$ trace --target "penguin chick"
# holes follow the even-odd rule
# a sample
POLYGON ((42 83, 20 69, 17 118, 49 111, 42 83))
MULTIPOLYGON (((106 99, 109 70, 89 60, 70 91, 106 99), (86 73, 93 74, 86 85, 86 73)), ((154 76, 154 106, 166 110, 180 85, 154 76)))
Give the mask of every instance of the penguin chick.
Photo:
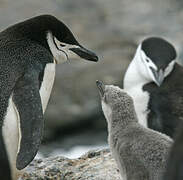
POLYGON ((98 57, 93 52, 88 50, 81 45, 79 43, 66 25, 53 16, 49 15, 41 15, 16 24, 0 32, 0 113, 0 179, 4 180, 17 179, 17 172, 27 166, 34 158, 39 148, 43 131, 44 122, 43 117, 51 92, 55 76, 55 64, 62 63, 70 58, 79 59, 81 58, 92 61, 98 61, 98 57))
POLYGON ((123 180, 161 180, 165 169, 168 154, 170 148, 172 144, 172 140, 167 136, 155 131, 146 128, 139 124, 137 118, 132 98, 123 90, 118 87, 111 85, 104 85, 101 81, 96 81, 100 93, 102 105, 102 109, 108 124, 108 140, 111 151, 116 161, 120 171, 121 176, 123 180))

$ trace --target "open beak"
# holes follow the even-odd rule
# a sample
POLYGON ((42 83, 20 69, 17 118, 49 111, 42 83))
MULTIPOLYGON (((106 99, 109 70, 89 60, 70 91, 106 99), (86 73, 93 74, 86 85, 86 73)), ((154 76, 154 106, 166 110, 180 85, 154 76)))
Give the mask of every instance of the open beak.
POLYGON ((97 62, 98 60, 98 56, 93 52, 88 50, 81 46, 77 47, 79 48, 70 48, 71 52, 72 51, 80 57, 87 60, 92 61, 93 61, 97 62))
POLYGON ((104 97, 105 89, 105 84, 104 86, 103 82, 97 80, 96 82, 97 88, 98 86, 99 92, 101 97, 104 97))
POLYGON ((152 68, 151 69, 152 71, 155 79, 155 83, 159 86, 161 86, 162 82, 163 84, 164 78, 164 73, 162 69, 161 69, 158 71, 157 71, 152 68))

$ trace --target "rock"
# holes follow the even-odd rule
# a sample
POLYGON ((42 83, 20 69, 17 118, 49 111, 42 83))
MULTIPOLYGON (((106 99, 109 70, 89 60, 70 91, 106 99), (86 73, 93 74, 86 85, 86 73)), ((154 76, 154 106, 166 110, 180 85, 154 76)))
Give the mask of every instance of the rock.
POLYGON ((91 151, 81 157, 77 159, 69 159, 62 157, 54 157, 43 159, 34 160, 26 169, 26 171, 23 175, 19 180, 88 180, 120 180, 119 170, 118 169, 114 160, 111 155, 108 148, 103 150, 99 150, 91 151))

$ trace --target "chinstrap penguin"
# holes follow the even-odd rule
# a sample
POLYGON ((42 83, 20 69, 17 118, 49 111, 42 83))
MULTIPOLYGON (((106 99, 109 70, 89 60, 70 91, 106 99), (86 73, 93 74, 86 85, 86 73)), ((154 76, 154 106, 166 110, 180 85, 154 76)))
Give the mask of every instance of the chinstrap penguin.
POLYGON ((108 140, 111 152, 118 165, 122 179, 125 180, 162 180, 165 169, 168 154, 172 144, 172 140, 167 136, 156 131, 146 128, 139 124, 134 107, 133 101, 131 97, 123 90, 116 86, 110 85, 104 85, 101 81, 96 81, 100 94, 103 112, 107 121, 108 127, 108 140))
POLYGON ((123 87, 133 99, 137 115, 141 124, 145 126, 158 131, 166 134, 172 138, 179 122, 183 120, 183 83, 180 79, 183 75, 183 67, 176 63, 176 51, 174 47, 167 41, 161 38, 156 37, 152 37, 144 40, 138 47, 136 51, 135 55, 126 72, 124 78, 124 82, 123 87))
POLYGON ((38 150, 43 132, 43 115, 45 111, 52 88, 55 76, 55 64, 64 62, 70 58, 81 58, 93 61, 98 61, 98 57, 93 52, 86 49, 80 45, 66 25, 53 16, 49 15, 41 15, 16 24, 6 29, 0 33, 0 116, 0 179, 4 180, 15 179, 17 178, 18 171, 26 167, 34 158, 38 150))

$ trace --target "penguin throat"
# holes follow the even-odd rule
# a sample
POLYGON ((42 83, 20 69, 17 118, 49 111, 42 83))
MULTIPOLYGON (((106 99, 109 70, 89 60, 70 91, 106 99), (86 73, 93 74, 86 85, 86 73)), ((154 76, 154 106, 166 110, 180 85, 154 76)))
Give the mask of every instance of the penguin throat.
POLYGON ((68 55, 63 50, 59 50, 55 41, 54 38, 53 34, 49 31, 48 30, 47 35, 46 39, 47 37, 47 42, 49 46, 49 48, 53 56, 54 62, 55 64, 56 62, 56 64, 65 62, 68 58, 68 55))
POLYGON ((111 128, 117 128, 115 127, 125 128, 129 125, 133 123, 137 122, 137 118, 136 113, 134 107, 135 106, 128 107, 124 107, 124 105, 119 103, 118 106, 118 108, 113 109, 112 113, 112 117, 111 128))
POLYGON ((124 90, 132 97, 134 102, 135 110, 136 111, 139 123, 147 127, 147 120, 148 108, 149 96, 148 92, 143 90, 143 86, 148 83, 151 82, 152 82, 152 80, 145 78, 139 71, 139 57, 137 52, 134 58, 130 64, 125 74, 123 88, 124 86, 124 90))
POLYGON ((151 81, 147 79, 142 76, 140 72, 139 74, 138 65, 135 59, 133 59, 128 68, 125 74, 124 79, 124 89, 134 88, 133 87, 135 86, 133 85, 143 86, 145 84, 150 82, 151 81))
POLYGON ((102 103, 102 107, 105 117, 107 121, 108 126, 108 130, 111 132, 112 130, 113 132, 119 129, 119 128, 122 129, 126 128, 127 126, 133 123, 137 122, 137 118, 135 110, 133 105, 131 108, 132 109, 126 108, 121 104, 120 103, 115 105, 115 108, 111 108, 110 106, 103 102, 102 103))

